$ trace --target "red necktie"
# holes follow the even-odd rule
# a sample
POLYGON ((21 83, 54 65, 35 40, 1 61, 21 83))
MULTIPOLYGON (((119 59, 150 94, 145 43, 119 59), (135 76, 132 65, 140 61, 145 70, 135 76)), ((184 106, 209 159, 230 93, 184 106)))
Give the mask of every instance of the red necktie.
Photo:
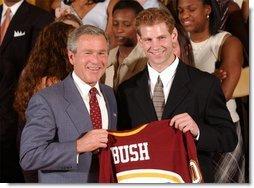
POLYGON ((98 92, 96 88, 94 87, 92 88, 91 88, 89 92, 90 94, 90 99, 89 103, 90 107, 90 115, 94 130, 95 129, 101 129, 102 127, 102 123, 101 112, 97 99, 96 95, 98 92))
POLYGON ((10 8, 8 8, 5 13, 5 20, 3 22, 1 26, 1 30, 0 43, 2 43, 4 37, 8 27, 10 23, 11 17, 11 12, 10 8))

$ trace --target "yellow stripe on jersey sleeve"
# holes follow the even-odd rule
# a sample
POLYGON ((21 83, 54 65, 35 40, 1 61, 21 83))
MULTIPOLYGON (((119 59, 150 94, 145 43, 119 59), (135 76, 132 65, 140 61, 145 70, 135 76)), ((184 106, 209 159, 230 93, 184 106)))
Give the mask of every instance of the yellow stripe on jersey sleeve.
POLYGON ((132 130, 124 131, 109 131, 109 135, 110 133, 111 135, 121 137, 133 135, 138 133, 145 128, 148 124, 144 124, 146 125, 142 125, 142 126, 132 130))

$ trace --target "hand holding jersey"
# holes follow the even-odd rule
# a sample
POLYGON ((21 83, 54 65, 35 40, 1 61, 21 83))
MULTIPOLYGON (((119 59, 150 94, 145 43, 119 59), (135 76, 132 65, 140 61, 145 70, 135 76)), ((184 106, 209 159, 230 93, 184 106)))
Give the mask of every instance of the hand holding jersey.
POLYGON ((180 130, 184 133, 186 133, 188 131, 192 132, 191 133, 195 138, 198 137, 199 133, 199 129, 197 124, 196 123, 188 113, 184 113, 176 115, 171 119, 170 126, 176 127, 175 128, 180 130))
POLYGON ((108 137, 107 139, 108 133, 106 130, 102 129, 95 129, 86 133, 84 136, 77 140, 77 153, 90 152, 94 151, 100 148, 104 148, 107 147, 108 137))

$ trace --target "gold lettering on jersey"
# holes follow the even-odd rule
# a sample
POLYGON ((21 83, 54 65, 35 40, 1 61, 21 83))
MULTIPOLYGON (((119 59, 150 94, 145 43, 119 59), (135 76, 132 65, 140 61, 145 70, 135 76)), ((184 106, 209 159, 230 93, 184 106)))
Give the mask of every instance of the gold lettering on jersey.
POLYGON ((115 146, 110 148, 113 157, 114 163, 114 164, 125 163, 137 161, 149 160, 150 158, 148 148, 148 144, 147 142, 143 142, 143 143, 134 144, 119 146, 115 146))

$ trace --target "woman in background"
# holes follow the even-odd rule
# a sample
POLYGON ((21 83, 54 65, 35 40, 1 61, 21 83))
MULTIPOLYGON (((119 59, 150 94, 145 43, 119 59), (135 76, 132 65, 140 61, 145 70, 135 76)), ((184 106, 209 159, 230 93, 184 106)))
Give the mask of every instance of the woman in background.
POLYGON ((102 29, 107 33, 110 38, 110 44, 114 44, 114 39, 110 37, 112 34, 112 12, 114 5, 120 0, 67 0, 62 1, 60 0, 55 0, 53 4, 52 3, 52 8, 55 9, 55 16, 58 17, 64 14, 68 14, 70 13, 75 15, 81 20, 83 24, 89 24, 98 27, 102 29))
POLYGON ((236 104, 234 99, 231 98, 239 79, 243 62, 243 48, 241 43, 238 39, 227 32, 219 30, 221 18, 217 1, 211 0, 178 0, 177 5, 177 9, 180 22, 189 34, 194 56, 194 65, 199 69, 213 74, 217 68, 224 70, 227 74, 226 78, 222 79, 221 85, 226 100, 228 101, 227 106, 232 119, 236 126, 238 137, 238 144, 236 148, 233 152, 224 154, 221 155, 220 161, 216 161, 215 169, 211 169, 211 174, 205 174, 205 176, 210 176, 215 173, 215 182, 244 182, 244 166, 242 165, 244 160, 244 155, 242 151, 242 140, 241 129, 239 121, 239 117, 236 111, 236 104))

